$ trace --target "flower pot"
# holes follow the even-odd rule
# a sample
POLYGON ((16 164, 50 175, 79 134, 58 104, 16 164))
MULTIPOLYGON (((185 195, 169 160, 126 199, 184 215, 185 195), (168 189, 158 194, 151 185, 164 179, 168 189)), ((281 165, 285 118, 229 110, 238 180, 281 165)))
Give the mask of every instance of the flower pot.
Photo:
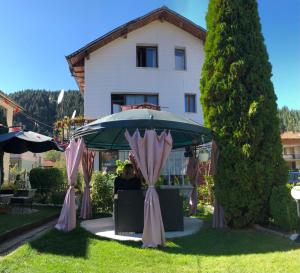
POLYGON ((201 152, 203 153, 199 153, 199 161, 203 162, 207 162, 209 158, 209 154, 205 152, 201 152))

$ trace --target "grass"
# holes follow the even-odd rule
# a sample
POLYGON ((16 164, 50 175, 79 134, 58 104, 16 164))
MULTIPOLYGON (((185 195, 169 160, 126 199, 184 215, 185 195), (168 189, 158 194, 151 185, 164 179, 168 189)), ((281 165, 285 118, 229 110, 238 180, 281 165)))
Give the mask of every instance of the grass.
POLYGON ((194 235, 169 241, 165 248, 153 249, 142 249, 140 243, 134 242, 120 242, 103 239, 90 234, 79 227, 69 233, 65 233, 53 230, 42 237, 21 247, 8 256, 0 259, 0 272, 4 273, 17 272, 28 272, 32 273, 39 272, 114 272, 126 272, 130 273, 141 272, 170 272, 229 273, 269 273, 287 273, 300 272, 300 249, 297 245, 286 239, 269 234, 252 230, 223 230, 205 229, 194 235))
POLYGON ((44 207, 38 207, 36 208, 40 211, 30 214, 0 214, 0 235, 19 227, 24 226, 24 225, 36 222, 40 220, 51 216, 58 213, 60 210, 60 208, 44 207))

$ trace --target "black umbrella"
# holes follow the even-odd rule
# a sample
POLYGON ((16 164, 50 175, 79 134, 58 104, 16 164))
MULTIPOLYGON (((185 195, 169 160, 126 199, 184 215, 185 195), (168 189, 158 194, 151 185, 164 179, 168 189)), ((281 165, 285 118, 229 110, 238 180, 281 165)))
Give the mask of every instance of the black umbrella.
POLYGON ((63 151, 63 149, 50 137, 43 135, 30 131, 20 131, 16 132, 11 132, 4 134, 0 134, 0 148, 5 152, 9 153, 20 154, 29 151, 35 153, 40 153, 45 152, 51 150, 63 151))
POLYGON ((137 128, 142 134, 147 129, 155 129, 159 133, 164 130, 170 131, 173 139, 173 149, 193 145, 197 145, 209 142, 212 140, 212 132, 194 121, 190 120, 170 112, 145 109, 135 109, 124 111, 104 117, 77 129, 74 134, 74 137, 83 137, 86 144, 89 148, 115 150, 128 150, 130 148, 124 134, 127 129, 132 134, 137 128))

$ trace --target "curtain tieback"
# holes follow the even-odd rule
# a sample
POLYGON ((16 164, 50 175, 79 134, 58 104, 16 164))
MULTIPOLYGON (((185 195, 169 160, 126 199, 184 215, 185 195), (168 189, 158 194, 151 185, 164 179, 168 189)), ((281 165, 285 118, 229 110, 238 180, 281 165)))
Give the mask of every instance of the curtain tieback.
POLYGON ((155 188, 155 186, 153 185, 149 185, 148 188, 155 188))

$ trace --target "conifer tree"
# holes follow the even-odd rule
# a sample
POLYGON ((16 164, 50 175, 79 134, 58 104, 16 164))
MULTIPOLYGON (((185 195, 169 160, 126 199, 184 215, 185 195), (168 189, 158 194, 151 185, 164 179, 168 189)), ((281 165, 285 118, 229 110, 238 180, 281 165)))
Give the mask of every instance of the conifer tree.
POLYGON ((217 172, 215 178, 215 196, 224 209, 227 222, 231 227, 243 227, 256 222, 261 222, 267 218, 269 209, 268 203, 272 187, 286 182, 287 176, 286 165, 282 158, 282 150, 277 113, 276 97, 271 79, 272 74, 267 52, 263 37, 258 12, 256 0, 210 0, 206 21, 208 30, 205 45, 205 56, 200 85, 205 124, 215 132, 217 142, 220 149, 217 172))

